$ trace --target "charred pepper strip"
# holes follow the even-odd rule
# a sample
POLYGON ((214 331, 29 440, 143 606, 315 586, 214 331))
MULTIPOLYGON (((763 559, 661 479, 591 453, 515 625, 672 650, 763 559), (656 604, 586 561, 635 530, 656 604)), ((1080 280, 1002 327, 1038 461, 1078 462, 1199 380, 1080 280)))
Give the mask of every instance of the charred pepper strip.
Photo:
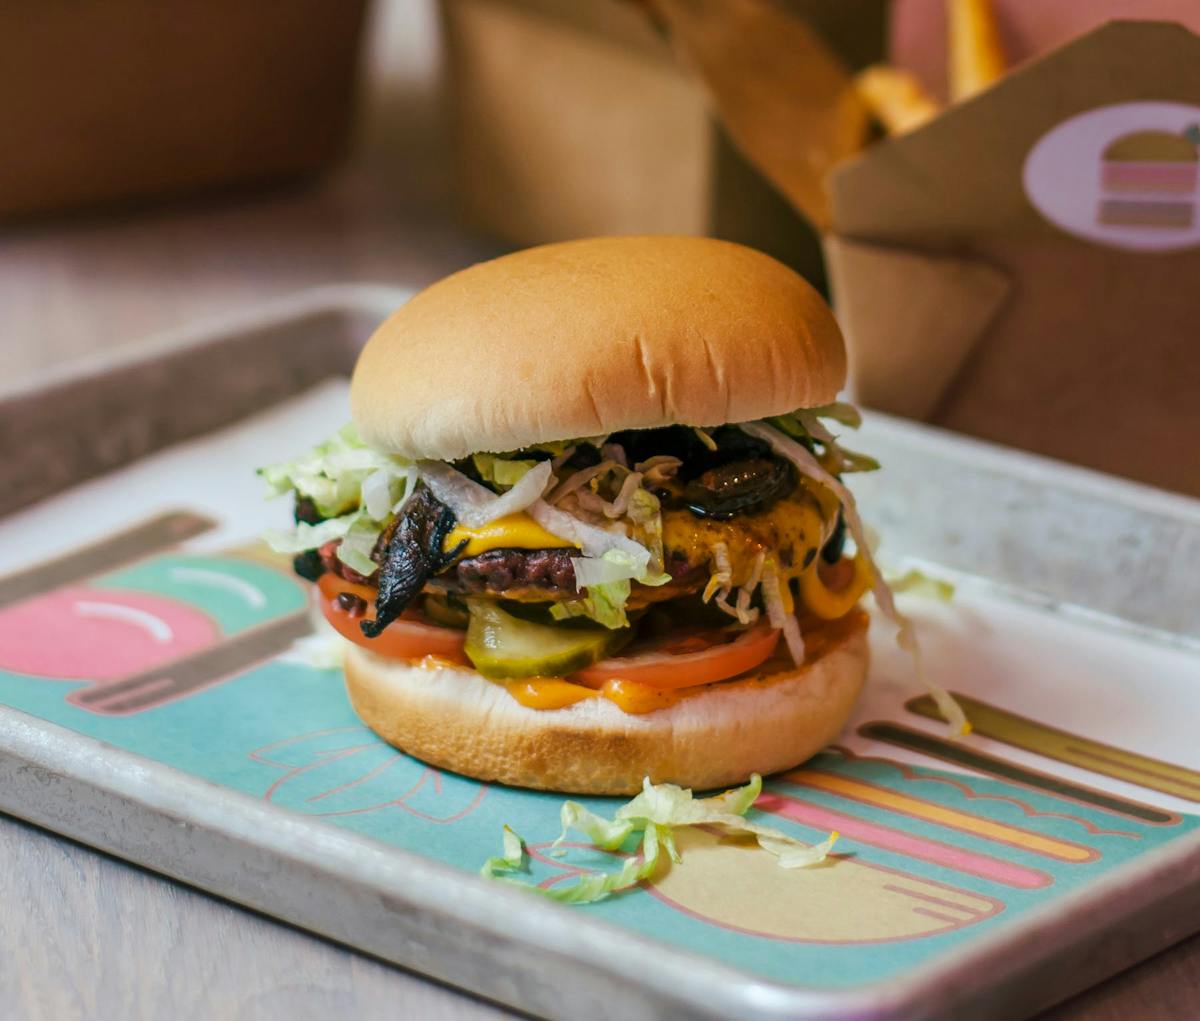
POLYGON ((788 462, 773 458, 747 458, 734 461, 709 469, 686 485, 682 496, 685 506, 698 516, 727 521, 737 514, 764 509, 796 486, 795 471, 788 462))
POLYGON ((441 570, 455 559, 466 545, 466 539, 449 552, 442 552, 445 538, 455 526, 456 518, 452 510, 436 499, 426 487, 421 486, 389 529, 384 535, 383 560, 379 573, 375 620, 359 622, 363 633, 370 638, 375 638, 392 622, 398 618, 423 587, 427 579, 441 570))

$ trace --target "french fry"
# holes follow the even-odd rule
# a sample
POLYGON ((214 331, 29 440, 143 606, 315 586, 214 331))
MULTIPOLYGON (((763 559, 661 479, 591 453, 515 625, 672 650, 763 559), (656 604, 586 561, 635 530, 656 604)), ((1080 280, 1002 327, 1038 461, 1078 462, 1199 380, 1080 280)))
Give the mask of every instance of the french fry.
POLYGON ((940 109, 939 105, 925 90, 917 78, 908 71, 884 64, 876 64, 862 70, 855 78, 855 85, 859 95, 872 115, 885 129, 889 135, 897 135, 913 130, 936 116, 940 109))
POLYGON ((997 21, 991 0, 946 0, 948 78, 951 101, 958 102, 964 100, 985 88, 1002 76, 1006 69, 1006 60, 1000 40, 997 21))

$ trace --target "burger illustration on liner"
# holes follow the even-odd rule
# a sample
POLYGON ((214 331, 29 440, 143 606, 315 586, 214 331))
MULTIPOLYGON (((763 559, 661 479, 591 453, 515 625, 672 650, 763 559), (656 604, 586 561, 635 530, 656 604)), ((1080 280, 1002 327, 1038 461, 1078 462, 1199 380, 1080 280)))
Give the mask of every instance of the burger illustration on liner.
POLYGON ((269 537, 318 588, 320 610, 345 641, 344 672, 352 707, 386 741, 428 763, 483 780, 575 793, 629 794, 649 780, 708 790, 794 766, 834 739, 849 715, 867 673, 867 613, 857 604, 866 592, 907 631, 873 562, 844 475, 878 466, 840 446, 826 423, 857 425, 857 411, 835 401, 847 373, 842 337, 826 304, 801 277, 766 255, 735 244, 704 238, 654 236, 581 240, 533 248, 462 270, 421 292, 380 325, 359 358, 351 385, 352 424, 308 455, 262 470, 274 493, 294 493, 296 528, 269 537))
POLYGON ((1110 142, 1102 152, 1101 185, 1102 192, 1098 212, 1098 221, 1105 225, 1185 229, 1191 227, 1195 220, 1196 187, 1200 170, 1200 155, 1196 147, 1200 138, 1193 138, 1194 128, 1183 134, 1154 130, 1143 130, 1122 135, 1110 142))

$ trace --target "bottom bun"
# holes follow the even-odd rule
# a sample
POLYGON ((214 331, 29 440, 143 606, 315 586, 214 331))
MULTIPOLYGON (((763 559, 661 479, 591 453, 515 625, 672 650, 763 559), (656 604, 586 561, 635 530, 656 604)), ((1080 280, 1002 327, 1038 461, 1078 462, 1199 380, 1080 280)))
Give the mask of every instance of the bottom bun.
POLYGON ((563 709, 537 710, 520 705, 503 687, 464 667, 416 665, 390 660, 349 642, 344 663, 347 687, 354 710, 370 728, 395 747, 430 764, 482 780, 523 787, 581 794, 631 794, 641 789, 643 777, 699 790, 743 784, 753 773, 768 774, 799 765, 835 738, 847 721, 867 669, 866 614, 860 614, 803 667, 760 673, 742 680, 709 686, 669 707, 641 715, 627 714, 605 698, 590 698, 563 709))

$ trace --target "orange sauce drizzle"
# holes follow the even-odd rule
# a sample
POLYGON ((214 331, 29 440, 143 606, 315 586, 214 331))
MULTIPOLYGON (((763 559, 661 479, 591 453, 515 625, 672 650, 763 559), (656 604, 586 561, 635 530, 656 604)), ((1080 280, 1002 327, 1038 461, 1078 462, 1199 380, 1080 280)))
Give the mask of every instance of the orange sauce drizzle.
MULTIPOLYGON (((776 678, 790 677, 794 671, 788 654, 783 650, 753 670, 734 678, 690 688, 667 690, 659 689, 647 684, 614 678, 607 681, 597 690, 557 678, 538 677, 502 682, 509 695, 528 708, 547 710, 563 708, 589 698, 604 697, 630 715, 639 715, 665 708, 719 685, 744 687, 773 684, 776 678)), ((863 610, 856 610, 833 622, 810 618, 801 622, 806 646, 806 662, 813 662, 840 643, 861 624, 866 615, 863 610)))

